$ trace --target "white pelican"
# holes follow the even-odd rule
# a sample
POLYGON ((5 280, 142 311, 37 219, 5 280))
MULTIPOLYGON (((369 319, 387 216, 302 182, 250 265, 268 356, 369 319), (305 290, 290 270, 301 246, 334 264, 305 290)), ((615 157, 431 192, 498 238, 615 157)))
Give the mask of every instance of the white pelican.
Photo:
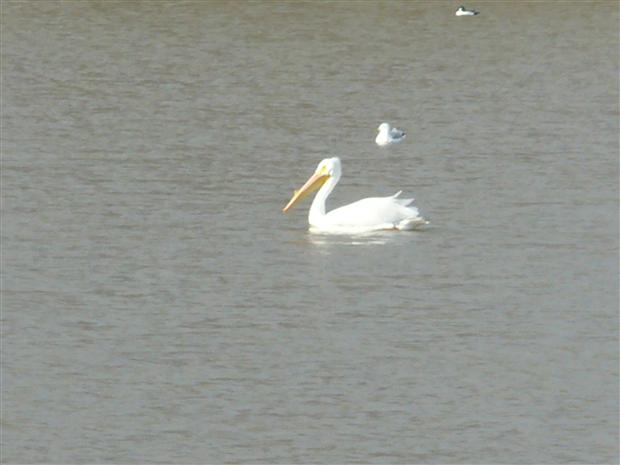
POLYGON ((460 6, 456 12, 455 15, 458 16, 472 16, 477 15, 480 13, 477 11, 471 10, 467 10, 464 6, 460 6))
POLYGON ((410 230, 429 223, 419 213, 418 209, 410 205, 414 199, 399 199, 400 191, 393 196, 366 198, 345 206, 337 208, 326 213, 325 201, 338 182, 341 176, 341 163, 339 158, 335 157, 322 160, 318 165, 314 173, 299 190, 294 192, 293 196, 282 211, 287 212, 293 205, 309 194, 319 189, 310 207, 308 219, 312 231, 354 233, 389 229, 410 230))
POLYGON ((389 124, 384 122, 377 128, 379 133, 376 137, 375 141, 377 145, 381 146, 385 146, 400 142, 407 136, 405 132, 395 128, 391 128, 389 124))

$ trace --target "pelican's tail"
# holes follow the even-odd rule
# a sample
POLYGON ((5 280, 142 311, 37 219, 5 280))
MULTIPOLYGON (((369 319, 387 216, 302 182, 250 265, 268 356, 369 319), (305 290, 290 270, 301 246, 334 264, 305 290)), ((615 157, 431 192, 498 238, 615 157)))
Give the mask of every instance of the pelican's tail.
POLYGON ((399 222, 395 227, 396 229, 401 230, 413 230, 425 225, 429 224, 429 221, 425 220, 422 216, 417 216, 415 217, 407 218, 399 222))
POLYGON ((422 216, 420 216, 418 208, 412 205, 414 198, 402 199, 398 198, 402 191, 399 191, 391 197, 400 205, 401 211, 406 217, 394 225, 394 228, 400 230, 412 230, 424 225, 429 224, 429 221, 425 220, 422 216))

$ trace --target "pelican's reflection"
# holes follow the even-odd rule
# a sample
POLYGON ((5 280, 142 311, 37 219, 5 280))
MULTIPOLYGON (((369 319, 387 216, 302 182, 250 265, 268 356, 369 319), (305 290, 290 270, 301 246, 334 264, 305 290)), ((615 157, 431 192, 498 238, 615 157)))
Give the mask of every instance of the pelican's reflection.
POLYGON ((306 235, 306 240, 314 246, 327 250, 332 247, 341 246, 369 246, 384 245, 391 241, 395 240, 397 234, 391 231, 379 231, 356 234, 343 234, 323 233, 315 231, 311 228, 306 235))

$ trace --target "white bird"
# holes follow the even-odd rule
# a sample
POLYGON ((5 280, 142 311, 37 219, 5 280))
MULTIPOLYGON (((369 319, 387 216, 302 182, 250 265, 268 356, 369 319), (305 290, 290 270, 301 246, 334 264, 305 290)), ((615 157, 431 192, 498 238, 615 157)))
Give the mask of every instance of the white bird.
POLYGON ((391 128, 389 124, 384 122, 377 129, 379 133, 376 137, 375 141, 377 145, 381 146, 385 146, 400 142, 406 137, 406 133, 403 131, 395 128, 391 128))
POLYGON ((455 15, 458 16, 472 16, 477 15, 480 13, 477 11, 471 10, 467 10, 464 6, 460 6, 456 12, 455 15))
POLYGON ((312 231, 343 233, 356 233, 389 229, 410 230, 429 223, 419 213, 418 209, 411 205, 414 199, 399 199, 400 191, 393 196, 366 198, 330 211, 326 212, 326 200, 338 182, 341 176, 341 163, 339 158, 335 157, 322 160, 318 165, 314 173, 299 190, 295 191, 293 196, 282 211, 286 212, 300 200, 309 194, 319 189, 310 207, 308 219, 312 231))

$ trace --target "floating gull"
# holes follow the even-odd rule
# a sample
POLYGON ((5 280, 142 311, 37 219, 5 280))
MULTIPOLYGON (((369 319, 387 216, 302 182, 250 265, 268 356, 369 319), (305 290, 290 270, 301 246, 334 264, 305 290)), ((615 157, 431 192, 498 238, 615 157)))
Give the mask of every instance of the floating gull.
POLYGON ((472 16, 477 15, 480 13, 477 11, 471 10, 467 10, 464 6, 460 6, 456 12, 455 15, 458 16, 472 16))
POLYGON ((391 128, 389 124, 384 122, 378 128, 379 133, 375 140, 376 144, 380 146, 385 146, 400 142, 407 136, 405 132, 395 128, 391 128))

